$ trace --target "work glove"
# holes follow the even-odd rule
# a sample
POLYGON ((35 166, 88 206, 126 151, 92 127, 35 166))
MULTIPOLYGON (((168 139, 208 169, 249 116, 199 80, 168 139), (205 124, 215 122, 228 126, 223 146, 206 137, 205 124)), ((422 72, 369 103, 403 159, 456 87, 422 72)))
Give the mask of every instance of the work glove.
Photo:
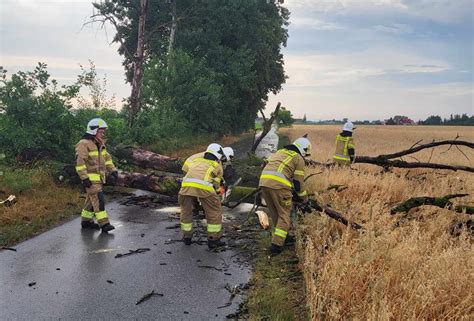
POLYGON ((114 171, 111 173, 110 174, 107 179, 107 183, 111 185, 115 185, 118 178, 118 171, 114 171))
POLYGON ((87 178, 83 180, 82 179, 81 183, 84 188, 89 188, 93 185, 92 184, 89 178, 87 178))

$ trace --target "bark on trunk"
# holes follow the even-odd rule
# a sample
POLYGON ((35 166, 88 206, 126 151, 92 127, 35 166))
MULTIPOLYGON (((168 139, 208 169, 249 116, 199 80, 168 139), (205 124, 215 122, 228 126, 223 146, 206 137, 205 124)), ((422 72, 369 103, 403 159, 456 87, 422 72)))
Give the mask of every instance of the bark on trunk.
POLYGON ((181 170, 183 162, 179 159, 166 156, 162 155, 146 150, 129 146, 118 146, 114 152, 114 156, 120 159, 137 166, 145 168, 148 168, 165 172, 177 173, 181 174, 183 172, 181 170))
POLYGON ((128 187, 151 191, 153 192, 170 196, 175 196, 178 194, 181 184, 182 178, 173 176, 160 176, 152 174, 133 173, 127 172, 121 172, 115 184, 117 186, 128 187))
POLYGON ((145 32, 146 10, 147 0, 140 0, 139 20, 138 29, 138 35, 137 48, 136 53, 134 59, 134 72, 132 82, 132 88, 130 100, 129 126, 132 127, 135 119, 140 109, 140 97, 142 74, 142 69, 144 57, 144 36, 145 32))
MULTIPOLYGON (((163 174, 155 173, 150 174, 126 172, 124 171, 119 173, 118 179, 112 184, 108 181, 105 185, 111 185, 134 188, 140 189, 171 196, 176 196, 181 186, 182 176, 171 173, 161 173, 163 174)), ((74 165, 66 165, 58 176, 59 176, 59 181, 63 182, 66 181, 75 184, 79 184, 81 183, 80 179, 75 170, 74 165)))

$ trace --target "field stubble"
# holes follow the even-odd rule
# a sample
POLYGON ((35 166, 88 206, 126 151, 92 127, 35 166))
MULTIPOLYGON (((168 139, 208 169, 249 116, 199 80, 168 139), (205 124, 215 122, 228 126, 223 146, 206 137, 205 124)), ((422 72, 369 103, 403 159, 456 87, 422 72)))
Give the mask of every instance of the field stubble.
MULTIPOLYGON (((323 172, 310 178, 307 185, 321 203, 328 204, 349 218, 365 226, 366 231, 362 234, 350 230, 326 217, 315 214, 308 215, 298 229, 299 241, 298 251, 303 267, 308 304, 313 320, 328 319, 361 319, 384 320, 429 319, 474 319, 474 262, 473 239, 467 232, 455 237, 450 234, 450 227, 453 221, 469 219, 469 215, 455 213, 446 209, 424 205, 408 212, 408 220, 398 222, 404 214, 390 215, 390 209, 399 202, 418 196, 440 196, 457 193, 466 193, 471 195, 454 200, 454 203, 474 205, 474 175, 468 173, 426 169, 407 170, 397 169, 384 173, 380 167, 361 164, 347 168, 336 168, 328 170, 314 169, 308 172, 323 172), (346 189, 339 191, 326 189, 332 185, 345 185, 346 189)), ((462 140, 474 141, 474 131, 467 127, 404 127, 366 126, 355 130, 356 153, 360 155, 373 156, 407 149, 422 138, 425 144, 435 140, 454 139, 458 134, 462 140)), ((335 136, 340 130, 340 126, 296 126, 289 129, 282 129, 279 133, 294 139, 307 132, 313 144, 313 159, 323 161, 330 160, 334 147, 335 136)), ((448 146, 436 148, 432 153, 428 150, 414 155, 418 160, 460 165, 474 166, 474 152, 465 148, 461 148, 468 159, 454 147, 447 151, 448 146)), ((405 161, 417 161, 406 157, 405 161)))

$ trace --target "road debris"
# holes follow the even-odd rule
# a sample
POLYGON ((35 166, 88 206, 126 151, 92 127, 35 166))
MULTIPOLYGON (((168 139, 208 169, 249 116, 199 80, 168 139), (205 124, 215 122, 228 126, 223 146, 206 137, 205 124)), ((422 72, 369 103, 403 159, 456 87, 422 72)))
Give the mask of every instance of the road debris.
POLYGON ((37 284, 36 282, 31 282, 27 285, 30 287, 31 287, 37 284))
POLYGON ((204 268, 215 269, 217 271, 223 271, 223 269, 212 266, 206 265, 198 265, 199 268, 204 268))
POLYGON ((110 284, 114 284, 114 282, 110 280, 106 280, 106 282, 110 284))
POLYGON ((140 248, 136 250, 129 250, 129 253, 121 254, 120 253, 115 256, 115 258, 119 258, 132 255, 134 254, 143 253, 151 250, 148 248, 140 248))
POLYGON ((155 292, 153 289, 151 292, 144 295, 141 299, 136 302, 136 305, 138 305, 148 300, 154 296, 160 296, 160 297, 164 296, 163 294, 159 293, 155 293, 155 292))
POLYGON ((7 247, 2 246, 0 249, 3 250, 7 250, 17 252, 17 250, 15 248, 7 247))
POLYGON ((4 206, 8 207, 14 204, 15 202, 16 204, 17 199, 15 195, 9 195, 9 197, 3 201, 0 201, 0 205, 4 205, 4 206))

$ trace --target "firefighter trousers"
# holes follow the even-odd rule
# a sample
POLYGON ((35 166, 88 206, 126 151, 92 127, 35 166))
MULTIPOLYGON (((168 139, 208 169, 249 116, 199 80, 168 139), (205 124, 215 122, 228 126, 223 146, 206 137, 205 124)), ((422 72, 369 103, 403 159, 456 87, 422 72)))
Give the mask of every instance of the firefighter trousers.
POLYGON ((86 194, 86 198, 84 206, 81 215, 82 221, 92 221, 96 218, 100 226, 102 226, 109 223, 107 211, 105 209, 105 204, 104 195, 102 189, 102 184, 98 183, 93 183, 91 187, 85 188, 86 194))
MULTIPOLYGON (((222 216, 221 203, 217 196, 209 196, 204 198, 199 198, 205 213, 207 224, 207 232, 209 240, 219 240, 222 234, 222 216)), ((197 197, 186 195, 179 195, 178 200, 181 210, 180 220, 183 237, 188 238, 192 238, 193 220, 193 204, 197 201, 197 197)))
POLYGON ((274 230, 271 243, 282 247, 284 244, 290 228, 290 215, 292 207, 292 192, 288 189, 274 189, 263 186, 261 186, 262 196, 266 202, 270 217, 273 223, 274 230))

